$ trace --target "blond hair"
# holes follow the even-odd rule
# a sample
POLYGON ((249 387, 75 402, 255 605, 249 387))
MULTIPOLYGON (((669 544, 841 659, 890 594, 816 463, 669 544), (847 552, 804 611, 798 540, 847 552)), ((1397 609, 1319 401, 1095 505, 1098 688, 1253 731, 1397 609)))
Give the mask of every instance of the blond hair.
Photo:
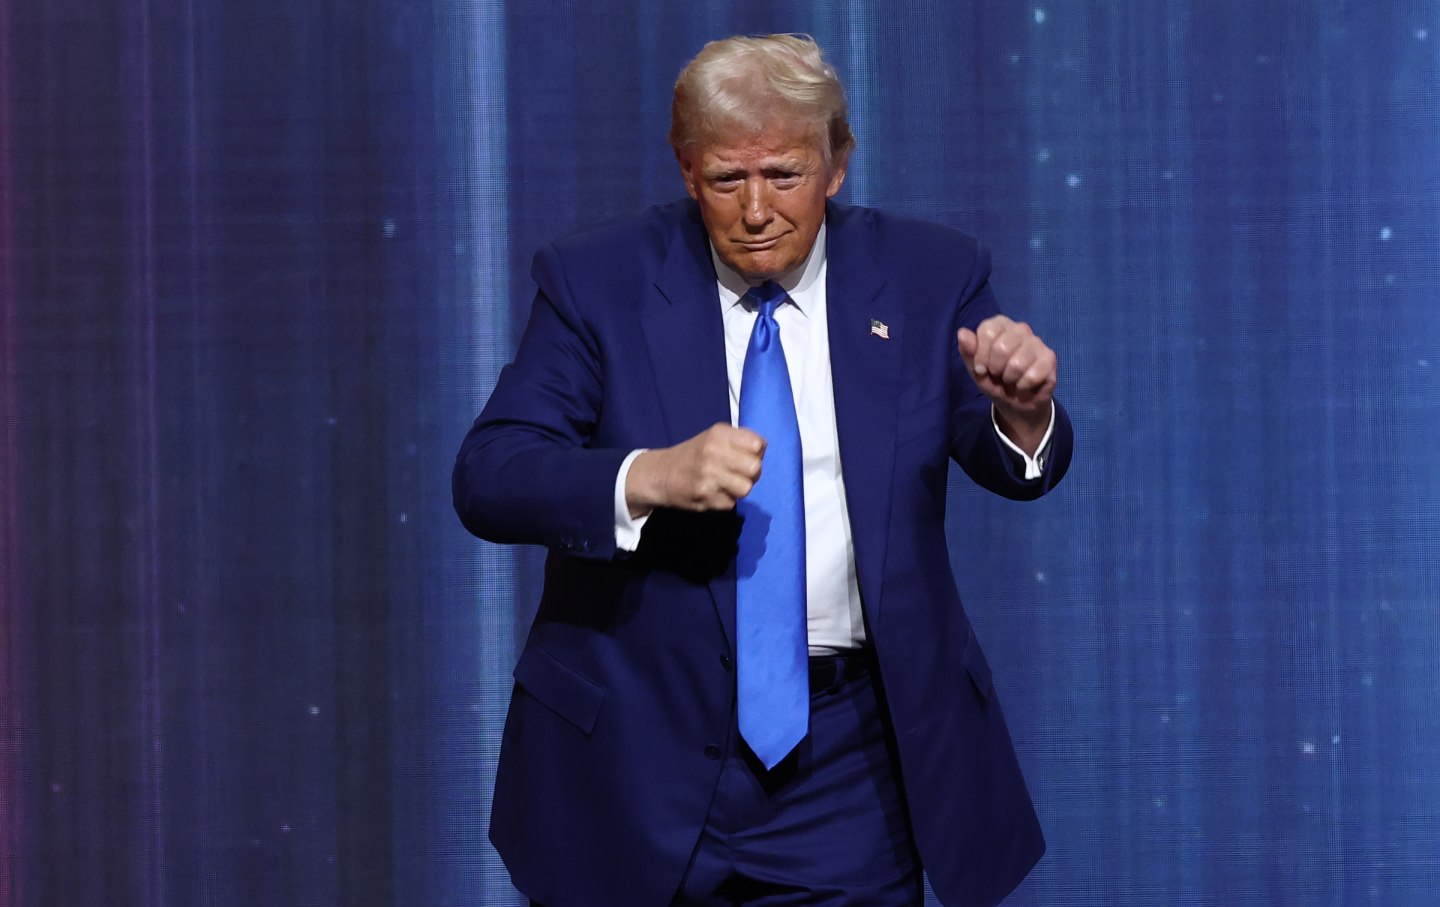
POLYGON ((821 144, 827 165, 845 165, 855 142, 847 120, 848 107, 842 86, 833 67, 825 60, 817 43, 809 35, 736 36, 709 43, 682 70, 675 85, 669 141, 677 153, 691 151, 702 144, 739 130, 756 134, 779 119, 812 125, 821 144))

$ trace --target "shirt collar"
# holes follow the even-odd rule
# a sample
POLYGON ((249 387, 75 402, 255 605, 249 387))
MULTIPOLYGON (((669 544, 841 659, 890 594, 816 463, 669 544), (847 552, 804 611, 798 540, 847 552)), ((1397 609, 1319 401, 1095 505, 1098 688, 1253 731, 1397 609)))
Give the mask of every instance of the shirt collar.
MULTIPOLYGON (((814 298, 813 293, 823 272, 826 259, 827 225, 823 221, 806 260, 775 280, 786 291, 792 304, 804 315, 814 298)), ((711 244, 710 249, 720 288, 722 306, 728 308, 739 303, 752 286, 747 280, 721 260, 711 244)))

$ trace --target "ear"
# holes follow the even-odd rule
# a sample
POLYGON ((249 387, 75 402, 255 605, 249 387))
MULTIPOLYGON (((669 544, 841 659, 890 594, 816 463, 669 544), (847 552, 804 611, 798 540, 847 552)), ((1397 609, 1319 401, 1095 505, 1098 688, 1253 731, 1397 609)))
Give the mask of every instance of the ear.
POLYGON ((837 161, 831 173, 830 180, 826 192, 827 198, 833 198, 840 190, 843 185, 847 171, 848 163, 848 154, 845 159, 837 161))
POLYGON ((675 152, 676 157, 686 189, 691 198, 698 200, 698 187, 696 181, 697 177, 695 172, 694 161, 689 154, 677 148, 675 152))

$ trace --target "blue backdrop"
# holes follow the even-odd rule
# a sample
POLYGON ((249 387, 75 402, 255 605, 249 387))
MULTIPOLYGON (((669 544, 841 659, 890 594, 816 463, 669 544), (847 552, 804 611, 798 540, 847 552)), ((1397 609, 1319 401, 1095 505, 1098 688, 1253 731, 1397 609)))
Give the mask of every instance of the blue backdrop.
POLYGON ((1440 883, 1440 10, 1431 0, 985 3, 742 2, 518 3, 483 0, 0 0, 0 905, 503 905, 517 902, 485 837, 489 788, 516 647, 536 600, 539 552, 491 547, 466 537, 449 511, 448 472, 455 448, 510 353, 530 306, 529 257, 542 241, 682 192, 665 136, 672 78, 705 40, 737 32, 806 31, 818 36, 848 83, 859 146, 842 199, 927 216, 975 233, 995 252, 997 292, 1056 348, 1079 443, 1074 468, 1056 495, 1025 507, 952 483, 952 532, 966 541, 956 576, 990 656, 1052 848, 1013 904, 1435 904, 1440 883))

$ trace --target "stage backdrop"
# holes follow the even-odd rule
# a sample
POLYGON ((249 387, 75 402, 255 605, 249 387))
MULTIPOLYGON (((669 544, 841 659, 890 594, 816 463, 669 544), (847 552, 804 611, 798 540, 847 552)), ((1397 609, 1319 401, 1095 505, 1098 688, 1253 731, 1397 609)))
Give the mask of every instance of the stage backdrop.
POLYGON ((988 649, 1051 848, 1013 904, 1435 904, 1440 882, 1440 10, 1429 0, 932 2, 542 3, 427 0, 0 0, 0 906, 510 905, 518 902, 485 836, 489 791, 514 656, 536 600, 539 551, 494 548, 465 536, 450 511, 447 477, 455 448, 511 351, 532 299, 527 263, 539 242, 681 193, 665 134, 672 78, 703 41, 736 32, 807 31, 819 37, 848 83, 859 146, 842 199, 933 218, 976 234, 994 251, 999 298, 1055 346, 1079 449, 1059 493, 1028 507, 981 495, 957 474, 950 499, 958 581, 988 649))

